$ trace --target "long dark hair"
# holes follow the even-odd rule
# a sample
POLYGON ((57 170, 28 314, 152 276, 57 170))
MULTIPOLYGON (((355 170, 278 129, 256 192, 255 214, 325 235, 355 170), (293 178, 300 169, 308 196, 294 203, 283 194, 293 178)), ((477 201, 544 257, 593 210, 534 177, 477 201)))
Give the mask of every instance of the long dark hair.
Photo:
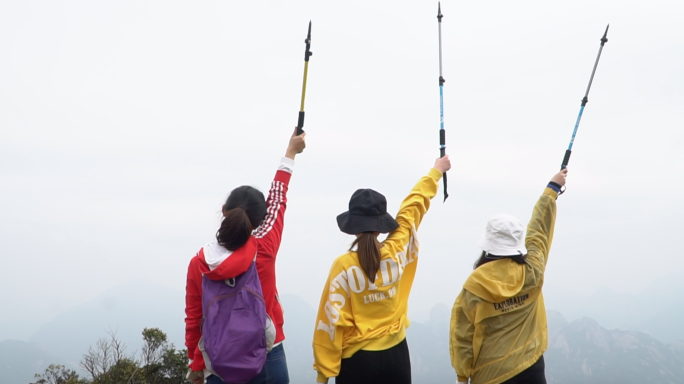
POLYGON ((231 251, 235 251, 247 242, 253 230, 259 225, 266 215, 266 204, 264 196, 259 190, 249 186, 242 186, 235 189, 231 192, 222 208, 224 216, 221 225, 216 234, 216 238, 218 243, 231 251))
POLYGON ((356 245, 356 251, 358 255, 360 266, 372 284, 373 284, 380 265, 382 243, 377 240, 377 234, 373 232, 363 232, 357 237, 351 245, 350 250, 351 252, 356 245))
POLYGON ((510 259, 514 261, 518 264, 527 264, 526 259, 527 255, 507 256, 498 256, 489 254, 485 251, 482 251, 482 253, 475 263, 473 269, 476 269, 481 266, 489 262, 502 259, 502 258, 506 258, 510 259))

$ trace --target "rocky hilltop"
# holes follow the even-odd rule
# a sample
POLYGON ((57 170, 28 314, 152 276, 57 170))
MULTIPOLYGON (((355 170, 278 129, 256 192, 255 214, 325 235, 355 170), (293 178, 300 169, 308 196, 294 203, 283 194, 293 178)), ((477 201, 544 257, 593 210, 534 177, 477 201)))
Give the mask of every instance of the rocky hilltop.
POLYGON ((545 355, 547 366, 547 379, 550 384, 583 383, 684 383, 684 341, 668 345, 661 343, 652 337, 642 332, 618 330, 607 330, 601 327, 591 318, 585 317, 569 323, 558 312, 548 311, 549 347, 545 355))

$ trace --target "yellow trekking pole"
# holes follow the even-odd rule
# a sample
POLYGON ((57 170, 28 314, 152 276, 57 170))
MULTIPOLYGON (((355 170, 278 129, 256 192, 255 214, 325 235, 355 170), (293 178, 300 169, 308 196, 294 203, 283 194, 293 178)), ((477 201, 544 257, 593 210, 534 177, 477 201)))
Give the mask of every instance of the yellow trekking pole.
POLYGON ((305 51, 305 60, 303 80, 301 100, 301 104, 298 118, 297 131, 297 135, 303 134, 303 130, 305 114, 304 108, 305 104, 305 99, 307 79, 309 58, 314 54, 310 51, 311 39, 311 21, 309 22, 308 33, 305 42, 306 46, 305 51))

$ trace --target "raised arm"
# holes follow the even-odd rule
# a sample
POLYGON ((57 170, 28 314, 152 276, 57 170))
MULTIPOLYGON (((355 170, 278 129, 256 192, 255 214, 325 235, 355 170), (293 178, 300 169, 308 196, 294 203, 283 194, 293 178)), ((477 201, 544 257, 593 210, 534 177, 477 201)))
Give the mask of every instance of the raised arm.
POLYGON ((270 188, 267 200, 267 212, 265 218, 259 226, 253 233, 256 238, 261 239, 260 246, 264 248, 263 256, 271 257, 275 258, 280 245, 284 224, 284 216, 286 208, 288 186, 294 166, 294 160, 297 154, 301 153, 304 149, 306 145, 305 140, 306 133, 296 136, 296 129, 290 140, 285 155, 282 159, 270 188))
POLYGON ((419 227, 423 217, 429 208, 431 199, 436 195, 438 187, 438 183, 444 173, 451 168, 451 164, 448 155, 447 155, 436 160, 434 166, 427 175, 422 177, 404 200, 396 217, 399 227, 391 233, 385 241, 385 243, 392 243, 399 248, 403 247, 409 242, 411 231, 419 227))
POLYGON ((537 277, 537 283, 541 284, 544 271, 546 266, 553 237, 556 215, 556 200, 565 184, 567 174, 568 170, 565 168, 555 175, 551 179, 535 206, 527 228, 526 245, 528 251, 527 262, 532 266, 537 277))

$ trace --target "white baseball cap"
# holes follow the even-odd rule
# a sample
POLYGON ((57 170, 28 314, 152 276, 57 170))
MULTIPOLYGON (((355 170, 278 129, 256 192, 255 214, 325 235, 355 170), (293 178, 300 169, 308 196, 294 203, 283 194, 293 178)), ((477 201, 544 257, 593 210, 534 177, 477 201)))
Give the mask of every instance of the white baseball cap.
POLYGON ((499 256, 516 256, 528 254, 525 245, 525 228, 521 222, 513 216, 505 214, 499 214, 489 220, 484 233, 478 242, 478 246, 483 250, 489 254, 499 256))

